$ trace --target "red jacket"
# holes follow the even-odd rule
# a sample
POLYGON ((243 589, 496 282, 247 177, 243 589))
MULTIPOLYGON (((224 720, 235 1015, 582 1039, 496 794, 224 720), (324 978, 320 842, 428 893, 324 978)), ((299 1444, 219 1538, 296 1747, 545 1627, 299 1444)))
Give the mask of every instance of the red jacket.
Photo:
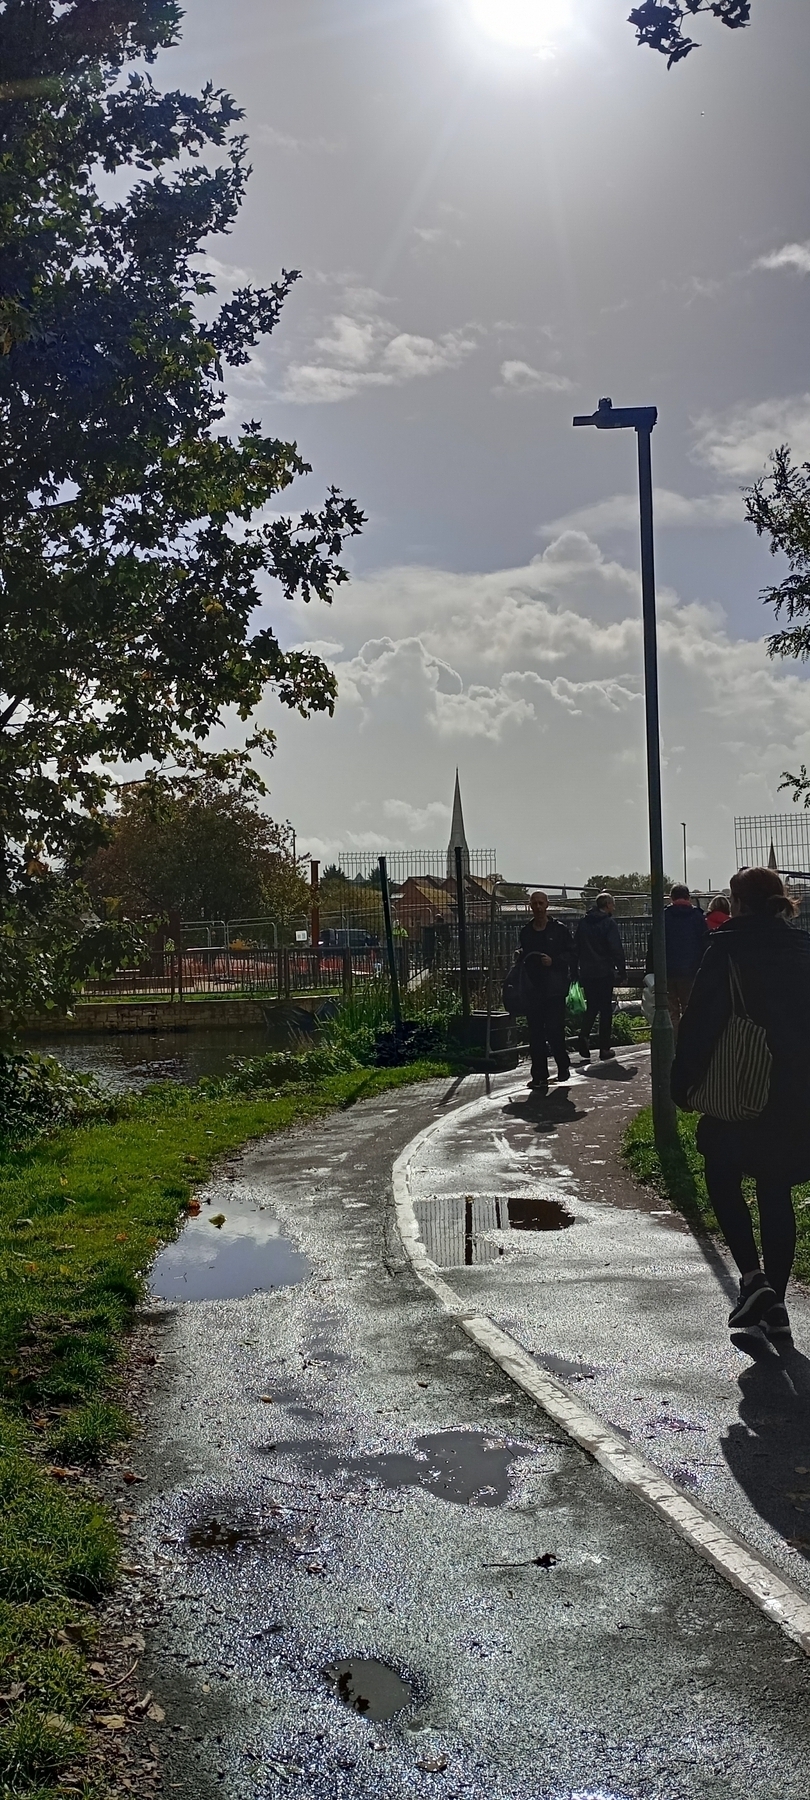
POLYGON ((706 923, 709 930, 713 931, 717 929, 728 922, 730 914, 718 909, 706 913, 706 923))

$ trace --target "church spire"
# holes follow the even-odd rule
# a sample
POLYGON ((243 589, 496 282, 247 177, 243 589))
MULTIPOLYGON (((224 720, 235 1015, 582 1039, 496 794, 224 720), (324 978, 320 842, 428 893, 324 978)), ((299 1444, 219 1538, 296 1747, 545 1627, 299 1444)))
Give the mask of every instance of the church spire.
POLYGON ((447 854, 447 879, 455 880, 456 873, 455 851, 458 846, 462 852, 462 864, 464 876, 469 878, 470 870, 470 856, 465 833, 460 788, 458 767, 456 773, 450 837, 447 854))

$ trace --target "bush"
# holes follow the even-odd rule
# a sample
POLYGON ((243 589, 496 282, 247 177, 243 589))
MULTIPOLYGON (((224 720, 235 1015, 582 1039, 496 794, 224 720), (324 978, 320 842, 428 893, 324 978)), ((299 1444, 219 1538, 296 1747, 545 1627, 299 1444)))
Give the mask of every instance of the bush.
POLYGON ((374 1044, 374 1061, 377 1067, 392 1067, 435 1058, 445 1054, 447 1033, 444 1021, 432 1022, 428 1020, 403 1020, 399 1026, 393 1025, 377 1032, 374 1044))
POLYGON ((294 1051, 276 1051, 252 1058, 230 1058, 228 1074, 222 1077, 205 1078, 199 1084, 201 1091, 219 1097, 259 1094, 283 1090, 291 1086, 311 1086, 327 1077, 349 1071, 358 1066, 357 1061, 343 1045, 326 1042, 317 1048, 294 1051))
POLYGON ((63 1127, 111 1116, 114 1110, 120 1110, 120 1100, 114 1108, 111 1098, 92 1076, 67 1070, 54 1058, 33 1053, 0 1051, 0 1149, 4 1150, 63 1127))

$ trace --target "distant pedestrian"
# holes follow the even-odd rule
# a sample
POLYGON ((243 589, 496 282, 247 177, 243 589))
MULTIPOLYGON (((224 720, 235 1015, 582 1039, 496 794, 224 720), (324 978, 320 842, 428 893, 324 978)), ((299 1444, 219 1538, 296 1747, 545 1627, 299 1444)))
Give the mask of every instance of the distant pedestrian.
POLYGON ((710 1200, 740 1273, 740 1293, 728 1319, 732 1331, 760 1327, 777 1347, 791 1344, 790 1324, 784 1302, 795 1251, 796 1231, 791 1189, 810 1177, 810 934, 789 927, 796 909, 776 871, 754 867, 736 874, 731 880, 731 918, 711 936, 681 1028, 672 1075, 672 1093, 678 1107, 690 1110, 704 1100, 697 1136, 710 1200), (717 1115, 731 1110, 722 1097, 732 1092, 731 1078, 754 1066, 738 1023, 734 1043, 726 1031, 733 1011, 764 1028, 766 1051, 758 1072, 758 1111, 735 1122, 717 1115), (744 1174, 755 1178, 764 1268, 760 1264, 749 1209, 741 1188, 744 1174), (722 1038, 724 1052, 714 1057, 722 1038))
POLYGON ((626 972, 625 954, 619 930, 614 917, 615 901, 609 892, 598 894, 594 905, 577 926, 574 936, 579 979, 585 995, 586 1008, 578 1038, 579 1053, 584 1061, 590 1061, 590 1033, 597 1015, 599 1019, 599 1046, 600 1060, 610 1060, 615 1054, 611 1047, 614 983, 623 979, 626 972))
POLYGON ((531 1088, 547 1092, 549 1079, 548 1060, 549 1047, 556 1063, 558 1080, 565 1083, 570 1075, 570 1064, 565 1041, 565 1015, 566 999, 575 969, 575 953, 572 935, 564 924, 550 915, 548 897, 543 891, 537 891, 530 896, 532 920, 523 927, 520 934, 522 981, 531 1055, 531 1088))
MULTIPOLYGON (((670 900, 664 912, 665 930, 668 1005, 676 1042, 681 1019, 685 1011, 708 938, 706 921, 701 909, 693 906, 689 888, 683 884, 674 884, 670 892, 670 900)), ((652 934, 649 936, 647 958, 647 973, 653 972, 652 934)))
POLYGON ((726 923, 731 914, 730 902, 725 895, 721 894, 713 898, 706 916, 707 929, 711 932, 716 930, 726 923))

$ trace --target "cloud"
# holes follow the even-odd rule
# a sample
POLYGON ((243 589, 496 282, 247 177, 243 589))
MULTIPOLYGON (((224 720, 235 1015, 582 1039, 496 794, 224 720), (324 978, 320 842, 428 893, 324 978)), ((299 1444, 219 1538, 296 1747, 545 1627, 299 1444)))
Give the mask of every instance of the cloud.
POLYGON ((322 137, 302 138, 286 133, 266 124, 260 124, 252 129, 252 137, 258 141, 289 154, 297 155, 304 153, 334 154, 341 148, 340 144, 322 137))
POLYGON ((771 452, 781 444, 788 443, 799 461, 810 459, 810 393, 748 405, 742 404, 723 414, 705 414, 696 421, 695 457, 724 477, 743 480, 759 476, 765 469, 771 452))
POLYGON ((449 804, 439 800, 433 801, 422 807, 416 806, 405 800, 393 798, 385 801, 383 807, 384 816, 399 828, 421 839, 423 843, 442 840, 446 836, 451 817, 451 808, 449 804))
POLYGON ((477 349, 478 337, 471 328, 455 329, 434 338, 398 330, 382 311, 381 296, 359 289, 346 295, 346 310, 333 314, 325 331, 315 338, 311 360, 290 363, 286 370, 281 398, 297 404, 334 403, 353 397, 365 389, 397 386, 456 368, 477 349))
POLYGON ((810 242, 801 243, 793 242, 785 245, 779 249, 761 257, 754 263, 753 268, 769 270, 792 269, 802 274, 810 274, 810 242))
POLYGON ((559 393, 573 391, 574 384, 567 378, 557 373, 536 369, 525 362, 518 360, 506 360, 500 365, 501 384, 495 391, 502 393, 532 394, 537 393, 559 393))
MULTIPOLYGON (((469 842, 496 846, 500 871, 515 880, 575 883, 594 871, 648 866, 642 640, 637 570, 607 556, 582 529, 566 529, 530 564, 492 571, 463 573, 407 564, 353 579, 335 599, 335 617, 345 649, 334 658, 339 694, 334 718, 303 722, 267 705, 266 719, 280 734, 272 773, 274 810, 295 820, 300 840, 354 848, 445 843, 455 767, 459 763, 469 842)), ((719 884, 734 866, 734 815, 785 811, 778 787, 781 771, 810 760, 810 685, 802 670, 769 661, 763 643, 736 637, 718 607, 683 602, 665 585, 659 592, 659 644, 664 770, 665 846, 669 868, 678 868, 681 818, 688 819, 690 843, 712 848, 702 873, 719 884)), ((299 638, 308 613, 293 606, 299 638)))
MULTIPOLYGON (((710 527, 726 526, 742 522, 744 509, 738 492, 723 492, 697 496, 685 496, 671 490, 656 488, 654 498, 656 526, 673 528, 701 526, 710 527)), ((637 491, 624 494, 618 494, 575 510, 541 528, 541 535, 561 532, 572 528, 586 531, 632 530, 636 534, 639 528, 639 504, 637 491)))

